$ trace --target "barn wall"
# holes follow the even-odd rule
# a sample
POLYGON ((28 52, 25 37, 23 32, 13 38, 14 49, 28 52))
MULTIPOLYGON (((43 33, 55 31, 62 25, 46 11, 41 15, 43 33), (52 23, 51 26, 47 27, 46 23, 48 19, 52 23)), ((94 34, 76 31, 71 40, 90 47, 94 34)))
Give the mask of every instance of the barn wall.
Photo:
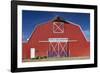
POLYGON ((70 38, 70 40, 77 40, 76 42, 72 42, 68 43, 68 48, 70 51, 70 56, 75 56, 73 57, 82 56, 89 56, 90 54, 90 47, 89 43, 86 39, 82 32, 80 27, 72 24, 64 23, 64 33, 59 33, 61 34, 55 33, 54 34, 52 30, 53 30, 52 22, 47 22, 47 23, 40 25, 38 25, 36 29, 33 32, 27 44, 23 44, 23 58, 30 58, 30 48, 35 48, 35 56, 48 56, 49 43, 47 42, 40 42, 43 41, 48 41, 48 38, 70 38))

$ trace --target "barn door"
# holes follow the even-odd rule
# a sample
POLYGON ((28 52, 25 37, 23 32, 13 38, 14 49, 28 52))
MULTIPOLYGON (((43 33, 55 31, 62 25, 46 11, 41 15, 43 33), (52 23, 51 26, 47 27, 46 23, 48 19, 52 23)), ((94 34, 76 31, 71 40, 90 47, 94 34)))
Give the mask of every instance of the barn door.
POLYGON ((35 58, 35 48, 31 48, 31 53, 30 51, 31 58, 35 58))

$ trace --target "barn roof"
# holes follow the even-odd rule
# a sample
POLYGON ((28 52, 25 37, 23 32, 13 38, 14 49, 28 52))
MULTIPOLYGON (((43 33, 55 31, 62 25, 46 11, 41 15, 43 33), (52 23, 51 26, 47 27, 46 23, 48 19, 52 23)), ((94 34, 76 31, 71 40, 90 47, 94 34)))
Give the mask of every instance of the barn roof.
POLYGON ((59 16, 57 16, 51 21, 56 22, 62 22, 70 24, 71 23, 65 20, 61 17, 59 16))

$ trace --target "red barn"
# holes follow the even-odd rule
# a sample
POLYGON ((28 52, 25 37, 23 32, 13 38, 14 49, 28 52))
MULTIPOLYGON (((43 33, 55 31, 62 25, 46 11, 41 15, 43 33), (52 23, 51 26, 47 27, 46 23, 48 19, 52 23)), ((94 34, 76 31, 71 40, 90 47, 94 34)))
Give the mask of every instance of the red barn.
POLYGON ((35 58, 37 56, 57 57, 61 57, 63 56, 70 57, 76 57, 89 56, 90 54, 90 47, 89 43, 86 39, 84 33, 83 31, 82 33, 82 30, 80 26, 68 21, 65 21, 59 17, 56 17, 56 18, 52 20, 42 24, 36 26, 35 30, 32 33, 29 39, 25 44, 23 41, 22 47, 23 45, 22 52, 22 58, 25 59, 30 59, 32 55, 31 49, 34 49, 35 58))

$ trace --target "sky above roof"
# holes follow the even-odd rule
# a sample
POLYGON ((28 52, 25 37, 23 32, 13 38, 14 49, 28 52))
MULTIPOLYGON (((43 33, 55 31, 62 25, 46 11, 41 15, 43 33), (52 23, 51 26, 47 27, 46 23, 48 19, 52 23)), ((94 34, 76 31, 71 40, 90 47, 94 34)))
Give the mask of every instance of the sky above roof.
POLYGON ((70 12, 55 12, 41 11, 35 11, 23 10, 22 13, 22 37, 23 41, 26 41, 29 37, 33 31, 36 25, 42 23, 52 20, 55 16, 58 16, 62 18, 66 21, 70 21, 81 26, 82 29, 85 34, 86 37, 89 41, 90 37, 90 14, 86 13, 76 13, 72 12, 74 13, 70 12))

